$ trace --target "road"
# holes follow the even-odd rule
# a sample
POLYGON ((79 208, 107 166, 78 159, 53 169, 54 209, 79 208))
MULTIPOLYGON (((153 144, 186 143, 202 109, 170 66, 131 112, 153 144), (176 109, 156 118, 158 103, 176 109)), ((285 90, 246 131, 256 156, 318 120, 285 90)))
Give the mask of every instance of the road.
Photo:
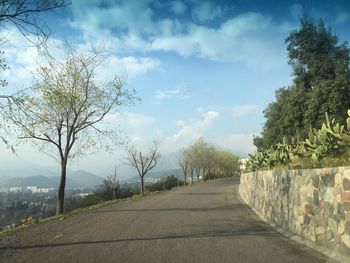
POLYGON ((282 236, 257 218, 252 211, 240 198, 238 192, 239 178, 212 181, 190 186, 159 194, 122 202, 68 217, 63 220, 56 220, 27 229, 10 235, 0 236, 0 262, 97 262, 101 263, 106 262, 208 262, 299 262, 332 262, 329 259, 316 252, 309 250, 282 236))

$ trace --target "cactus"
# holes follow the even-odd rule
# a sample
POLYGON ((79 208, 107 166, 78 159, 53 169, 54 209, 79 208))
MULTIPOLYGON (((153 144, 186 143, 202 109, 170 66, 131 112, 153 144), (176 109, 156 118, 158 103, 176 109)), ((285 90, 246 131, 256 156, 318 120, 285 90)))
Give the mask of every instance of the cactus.
POLYGON ((325 120, 320 129, 310 128, 309 136, 306 140, 300 143, 296 143, 292 140, 292 144, 288 144, 286 138, 283 138, 283 141, 268 149, 262 150, 258 150, 255 154, 249 155, 249 160, 247 163, 247 169, 253 171, 263 168, 271 168, 278 165, 288 165, 292 162, 304 157, 309 157, 314 161, 318 161, 326 157, 336 157, 349 158, 350 154, 350 110, 347 111, 348 117, 346 121, 346 126, 336 123, 334 119, 330 120, 328 114, 325 112, 325 120))

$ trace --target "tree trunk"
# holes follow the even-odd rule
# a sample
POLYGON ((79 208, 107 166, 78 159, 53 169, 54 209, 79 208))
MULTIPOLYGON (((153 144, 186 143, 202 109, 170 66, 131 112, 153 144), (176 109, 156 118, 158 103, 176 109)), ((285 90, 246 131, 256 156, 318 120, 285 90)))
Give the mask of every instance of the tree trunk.
POLYGON ((65 190, 66 178, 66 174, 67 160, 65 159, 61 161, 61 175, 60 182, 57 194, 57 200, 56 211, 56 215, 62 214, 64 211, 64 200, 65 190))
POLYGON ((187 185, 187 175, 188 174, 184 173, 184 180, 185 180, 184 184, 187 185))
POLYGON ((191 171, 191 184, 193 184, 193 168, 191 171))
POLYGON ((144 195, 144 176, 141 176, 141 195, 144 195))

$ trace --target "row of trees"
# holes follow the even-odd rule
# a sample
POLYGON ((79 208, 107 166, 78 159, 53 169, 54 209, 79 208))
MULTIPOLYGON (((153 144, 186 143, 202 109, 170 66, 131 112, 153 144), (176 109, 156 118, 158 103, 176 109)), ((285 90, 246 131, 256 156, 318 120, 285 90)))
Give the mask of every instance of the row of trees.
POLYGON ((188 148, 182 150, 181 156, 179 160, 179 165, 183 171, 184 177, 184 181, 187 182, 187 177, 189 176, 193 184, 194 176, 196 176, 198 181, 202 178, 205 180, 213 179, 221 177, 227 177, 235 175, 239 172, 239 158, 230 152, 221 150, 214 145, 207 142, 201 138, 188 148))
POLYGON ((340 42, 337 36, 328 28, 327 28, 322 20, 316 22, 311 18, 306 15, 300 18, 300 27, 290 33, 286 40, 288 55, 288 62, 292 66, 293 74, 293 84, 288 87, 283 87, 276 91, 276 101, 269 104, 264 111, 266 121, 263 127, 262 136, 254 138, 254 144, 260 149, 264 148, 266 149, 282 141, 285 136, 290 144, 293 141, 304 141, 308 136, 310 127, 320 127, 324 119, 325 112, 329 113, 330 118, 334 118, 337 122, 344 123, 347 117, 346 113, 350 106, 350 54, 347 42, 340 42))

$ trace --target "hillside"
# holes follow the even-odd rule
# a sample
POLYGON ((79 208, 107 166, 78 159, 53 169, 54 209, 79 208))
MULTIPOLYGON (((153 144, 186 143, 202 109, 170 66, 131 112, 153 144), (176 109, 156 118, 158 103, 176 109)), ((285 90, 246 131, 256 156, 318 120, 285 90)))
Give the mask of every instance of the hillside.
MULTIPOLYGON (((0 177, 0 187, 19 187, 36 186, 39 188, 57 188, 59 183, 59 176, 53 176, 35 175, 33 176, 14 177, 10 177, 4 176, 0 177)), ((97 185, 103 183, 103 178, 88 172, 80 170, 81 171, 75 171, 67 173, 67 183, 66 188, 93 188, 97 185)))

